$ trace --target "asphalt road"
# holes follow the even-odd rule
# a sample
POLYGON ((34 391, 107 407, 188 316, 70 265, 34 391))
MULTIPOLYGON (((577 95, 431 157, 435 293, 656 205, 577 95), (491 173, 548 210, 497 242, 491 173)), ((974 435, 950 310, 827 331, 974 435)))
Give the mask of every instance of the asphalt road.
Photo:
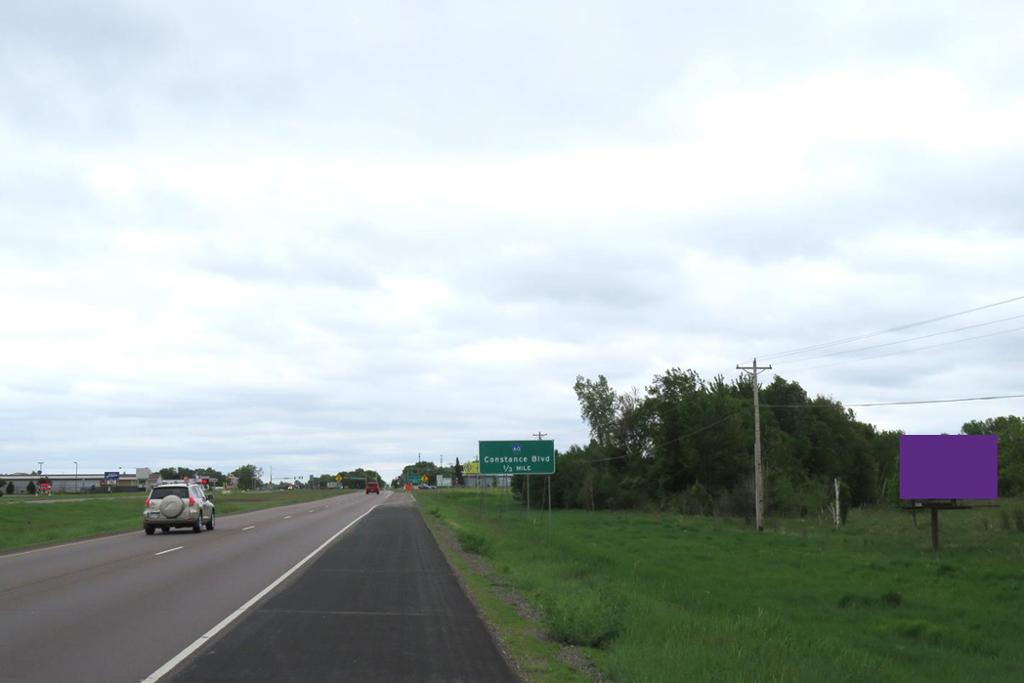
POLYGON ((304 572, 249 612, 244 620, 196 653, 172 676, 175 683, 200 683, 268 681, 294 682, 343 681, 484 681, 497 683, 517 681, 455 578, 426 526, 410 504, 396 500, 396 504, 382 505, 318 557, 304 572))
MULTIPOLYGON (((313 502, 239 514, 217 519, 217 529, 196 534, 188 530, 146 536, 141 529, 135 532, 0 556, 0 679, 6 683, 25 681, 140 682, 246 603, 342 529, 375 506, 389 507, 390 491, 378 495, 349 494, 313 502)), ((360 527, 361 521, 338 539, 360 527)))

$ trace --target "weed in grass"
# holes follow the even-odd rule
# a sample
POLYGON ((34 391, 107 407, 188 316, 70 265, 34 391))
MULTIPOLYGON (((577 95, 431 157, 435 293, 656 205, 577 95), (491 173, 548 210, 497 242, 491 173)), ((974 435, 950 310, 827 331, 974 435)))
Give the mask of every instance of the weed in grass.
POLYGON ((902 602, 902 595, 898 592, 892 590, 881 595, 878 602, 883 606, 890 607, 894 607, 899 606, 902 602))
POLYGON ((894 634, 906 640, 918 641, 945 650, 954 650, 969 654, 984 655, 994 654, 992 648, 976 637, 950 626, 942 626, 920 619, 900 619, 881 626, 883 632, 894 634))
POLYGON ((1014 525, 1015 529, 1019 532, 1024 532, 1024 508, 1018 507, 1013 510, 1014 525))
POLYGON ((491 556, 491 548, 488 540, 484 535, 468 531, 462 530, 458 532, 458 538, 460 545, 464 551, 486 557, 491 556))
POLYGON ((623 607, 622 601, 610 592, 577 585, 576 589, 569 588, 553 596, 545 605, 544 611, 548 628, 552 637, 565 644, 600 648, 606 647, 622 631, 623 607))
POLYGON ((889 607, 898 607, 902 602, 902 596, 899 592, 893 591, 889 591, 876 598, 848 593, 843 595, 837 603, 837 606, 841 608, 860 607, 872 607, 876 606, 889 607))
POLYGON ((954 574, 956 572, 956 568, 951 565, 943 563, 944 564, 939 564, 936 568, 936 576, 946 576, 954 574))

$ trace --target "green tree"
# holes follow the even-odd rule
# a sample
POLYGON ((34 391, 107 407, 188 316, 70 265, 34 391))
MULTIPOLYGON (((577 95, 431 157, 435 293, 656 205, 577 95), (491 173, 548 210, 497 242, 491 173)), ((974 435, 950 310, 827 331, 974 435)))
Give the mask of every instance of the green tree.
POLYGON ((13 481, 9 481, 6 486, 6 490, 7 494, 14 494, 15 490, 15 486, 13 481))
POLYGON ((30 495, 34 495, 36 492, 36 486, 35 482, 30 480, 26 487, 26 492, 30 495))
POLYGON ((596 381, 589 380, 580 375, 576 379, 574 387, 580 406, 583 420, 589 424, 592 437, 602 446, 607 447, 610 443, 616 424, 616 395, 610 386, 605 376, 599 375, 596 381))
POLYGON ((996 435, 998 439, 998 492, 1000 496, 1011 497, 1024 494, 1024 420, 1018 416, 1010 415, 978 421, 971 421, 963 425, 962 433, 969 435, 996 435))
POLYGON ((253 490, 260 486, 259 473, 259 468, 252 464, 248 464, 240 467, 233 471, 230 475, 238 478, 238 485, 241 490, 253 490))
POLYGON ((455 465, 452 469, 453 473, 454 484, 457 486, 463 486, 465 482, 464 481, 463 473, 464 469, 460 462, 457 456, 455 465))

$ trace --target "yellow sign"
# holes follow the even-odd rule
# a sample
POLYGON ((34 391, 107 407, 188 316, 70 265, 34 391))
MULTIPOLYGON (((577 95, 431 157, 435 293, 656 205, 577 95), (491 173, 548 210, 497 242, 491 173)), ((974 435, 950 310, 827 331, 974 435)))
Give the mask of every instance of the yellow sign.
POLYGON ((343 476, 341 474, 337 474, 335 478, 337 482, 341 482, 343 480, 343 476))
POLYGON ((421 481, 424 483, 428 482, 429 478, 428 475, 424 474, 422 475, 421 476, 421 481))
POLYGON ((464 474, 480 474, 480 465, 479 461, 474 461, 465 464, 463 470, 464 474))

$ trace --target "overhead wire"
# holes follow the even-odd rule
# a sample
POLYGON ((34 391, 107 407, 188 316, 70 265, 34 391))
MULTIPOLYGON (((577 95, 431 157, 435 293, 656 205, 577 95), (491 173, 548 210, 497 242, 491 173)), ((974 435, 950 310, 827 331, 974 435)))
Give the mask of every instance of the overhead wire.
POLYGON ((765 355, 766 362, 775 362, 779 359, 812 351, 819 351, 831 347, 850 343, 912 328, 992 308, 1014 302, 1024 300, 1023 295, 988 304, 910 323, 889 328, 874 332, 792 349, 777 352, 765 355))
POLYGON ((1024 398, 1024 394, 972 397, 945 399, 936 399, 903 401, 833 404, 824 405, 811 403, 807 404, 761 404, 761 407, 777 409, 833 409, 837 407, 849 408, 856 407, 873 407, 951 403, 1024 398))
POLYGON ((957 332, 978 328, 1018 319, 1024 318, 1024 313, 995 320, 960 327, 904 339, 852 349, 846 349, 800 359, 792 361, 796 364, 804 363, 823 358, 849 354, 897 345, 957 332))
MULTIPOLYGON (((656 445, 650 447, 651 451, 657 449, 698 434, 722 423, 744 411, 733 411, 723 417, 697 429, 656 445)), ((593 460, 587 460, 588 464, 612 461, 626 458, 626 455, 593 460)))
POLYGON ((851 361, 857 361, 874 359, 933 349, 979 339, 988 338, 1010 333, 1024 331, 1024 327, 1017 327, 986 334, 963 338, 935 344, 910 348, 879 354, 875 354, 862 357, 845 359, 834 363, 829 363, 801 368, 803 370, 809 370, 833 367, 851 361))

